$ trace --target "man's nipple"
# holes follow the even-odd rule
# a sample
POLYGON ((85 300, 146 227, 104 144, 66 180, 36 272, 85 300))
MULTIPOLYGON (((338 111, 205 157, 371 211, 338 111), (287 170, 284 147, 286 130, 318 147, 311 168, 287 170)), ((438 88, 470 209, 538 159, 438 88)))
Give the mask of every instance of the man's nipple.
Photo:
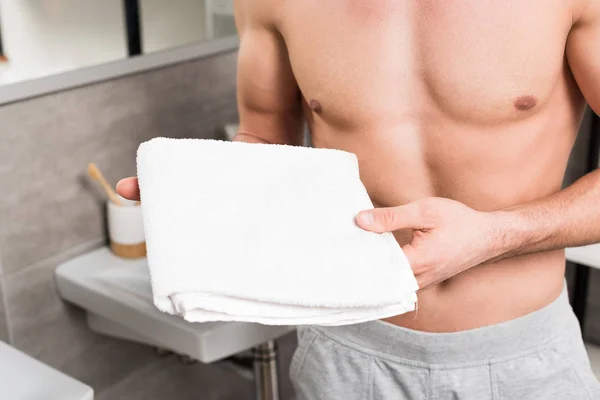
POLYGON ((316 113, 320 113, 322 111, 322 107, 319 101, 314 99, 311 99, 309 103, 309 107, 316 113))
POLYGON ((517 98, 514 102, 514 107, 521 111, 526 111, 531 109, 536 106, 537 102, 536 98, 532 96, 527 95, 525 96, 521 96, 517 98))

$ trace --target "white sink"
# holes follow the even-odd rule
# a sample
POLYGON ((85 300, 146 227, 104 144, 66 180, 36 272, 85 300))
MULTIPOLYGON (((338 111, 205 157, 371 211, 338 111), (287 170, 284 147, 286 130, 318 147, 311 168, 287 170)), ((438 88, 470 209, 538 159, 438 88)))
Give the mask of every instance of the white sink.
POLYGON ((68 376, 0 341, 0 399, 13 400, 35 400, 39 399, 50 400, 93 400, 94 393, 92 388, 73 378, 68 376))
POLYGON ((55 272, 56 283, 60 293, 64 299, 81 307, 87 311, 88 324, 91 329, 100 333, 156 346, 189 356, 202 362, 209 363, 249 349, 259 344, 276 338, 294 329, 293 327, 275 326, 236 322, 189 323, 181 318, 160 312, 153 306, 147 259, 127 260, 114 256, 108 248, 101 248, 60 265, 55 272))

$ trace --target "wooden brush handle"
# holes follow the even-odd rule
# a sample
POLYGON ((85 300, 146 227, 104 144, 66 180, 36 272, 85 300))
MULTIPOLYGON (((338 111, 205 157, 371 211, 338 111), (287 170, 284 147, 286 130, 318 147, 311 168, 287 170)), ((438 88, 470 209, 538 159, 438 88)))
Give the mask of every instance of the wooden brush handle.
POLYGON ((102 186, 106 193, 110 201, 119 205, 123 205, 119 197, 116 193, 108 183, 99 169, 93 162, 88 165, 88 175, 102 186))

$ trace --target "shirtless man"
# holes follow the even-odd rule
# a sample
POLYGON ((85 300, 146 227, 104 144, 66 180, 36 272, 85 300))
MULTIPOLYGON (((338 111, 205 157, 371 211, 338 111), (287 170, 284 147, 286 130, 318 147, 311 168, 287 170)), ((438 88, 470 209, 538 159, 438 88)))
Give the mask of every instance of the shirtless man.
MULTIPOLYGON (((360 213, 356 220, 362 228, 378 232, 392 231, 406 254, 420 285, 418 311, 378 321, 334 328, 314 327, 299 329, 299 343, 290 372, 299 399, 457 399, 556 400, 600 398, 600 386, 591 371, 578 326, 569 305, 564 284, 565 256, 562 248, 600 242, 600 171, 590 173, 565 190, 559 190, 586 102, 600 113, 600 0, 478 0, 460 1, 420 0, 236 0, 235 8, 240 44, 238 72, 239 141, 301 145, 303 119, 307 120, 315 147, 344 149, 358 156, 361 178, 377 208, 360 213)), ((139 196, 135 177, 120 182, 119 193, 131 199, 139 196)))

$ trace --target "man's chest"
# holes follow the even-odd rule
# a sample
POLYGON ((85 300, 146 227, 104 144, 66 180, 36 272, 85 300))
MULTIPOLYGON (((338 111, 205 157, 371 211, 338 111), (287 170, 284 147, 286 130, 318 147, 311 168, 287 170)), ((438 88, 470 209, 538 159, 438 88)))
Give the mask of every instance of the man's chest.
POLYGON ((471 0, 465 1, 443 0, 305 0, 286 2, 280 11, 279 28, 287 47, 294 74, 307 102, 318 100, 324 115, 341 118, 349 114, 355 118, 420 113, 422 109, 438 108, 444 113, 467 119, 503 118, 519 111, 528 111, 548 100, 565 70, 564 50, 572 19, 571 1, 561 0, 471 0))

